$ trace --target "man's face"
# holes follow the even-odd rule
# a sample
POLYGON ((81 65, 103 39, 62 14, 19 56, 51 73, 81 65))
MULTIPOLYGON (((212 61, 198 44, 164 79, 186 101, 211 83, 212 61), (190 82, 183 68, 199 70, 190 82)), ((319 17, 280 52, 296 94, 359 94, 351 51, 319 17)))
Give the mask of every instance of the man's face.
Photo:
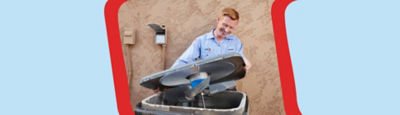
POLYGON ((227 35, 232 33, 235 27, 238 23, 238 20, 232 20, 230 17, 226 16, 222 16, 224 17, 220 17, 218 18, 218 22, 215 32, 215 37, 218 38, 225 38, 227 35))

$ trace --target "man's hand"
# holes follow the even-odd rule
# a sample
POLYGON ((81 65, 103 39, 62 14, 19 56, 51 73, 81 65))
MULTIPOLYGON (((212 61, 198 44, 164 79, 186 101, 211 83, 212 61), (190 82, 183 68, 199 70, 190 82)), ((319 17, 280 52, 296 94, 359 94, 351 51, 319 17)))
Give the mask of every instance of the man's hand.
POLYGON ((251 65, 250 61, 245 58, 243 58, 245 63, 244 70, 245 68, 246 72, 248 72, 252 65, 251 65))

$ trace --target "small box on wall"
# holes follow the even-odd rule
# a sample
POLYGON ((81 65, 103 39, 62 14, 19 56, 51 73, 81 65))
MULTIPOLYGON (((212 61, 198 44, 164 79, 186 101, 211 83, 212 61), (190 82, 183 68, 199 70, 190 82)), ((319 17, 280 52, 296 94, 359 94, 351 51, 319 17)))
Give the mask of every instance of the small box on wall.
POLYGON ((148 26, 150 26, 155 32, 155 44, 162 45, 163 45, 167 44, 166 33, 165 25, 153 24, 148 24, 148 26))
POLYGON ((135 44, 135 31, 132 29, 124 29, 122 37, 122 44, 131 45, 135 44))

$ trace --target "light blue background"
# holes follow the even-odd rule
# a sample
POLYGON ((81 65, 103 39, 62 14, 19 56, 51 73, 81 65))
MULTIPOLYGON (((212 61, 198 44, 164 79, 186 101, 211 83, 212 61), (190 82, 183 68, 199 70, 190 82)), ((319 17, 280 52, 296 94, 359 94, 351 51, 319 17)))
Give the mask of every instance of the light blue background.
POLYGON ((400 87, 400 67, 400 50, 400 1, 396 0, 298 0, 289 5, 286 11, 287 29, 290 50, 295 77, 298 101, 299 107, 304 115, 399 115, 400 93, 399 91, 400 87))
POLYGON ((47 0, 1 0, 0 3, 0 72, 0 115, 114 115, 118 114, 117 109, 110 60, 104 16, 104 7, 107 0, 65 0, 61 1, 47 0))

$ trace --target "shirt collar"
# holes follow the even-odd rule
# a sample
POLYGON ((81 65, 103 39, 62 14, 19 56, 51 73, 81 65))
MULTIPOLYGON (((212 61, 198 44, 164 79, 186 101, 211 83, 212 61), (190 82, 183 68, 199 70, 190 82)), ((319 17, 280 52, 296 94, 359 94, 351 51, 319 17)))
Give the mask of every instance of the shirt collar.
MULTIPOLYGON (((215 39, 214 33, 212 33, 216 30, 215 29, 214 27, 208 34, 207 32, 207 39, 210 39, 214 38, 215 39)), ((230 40, 232 39, 230 34, 229 34, 224 38, 230 40)))

